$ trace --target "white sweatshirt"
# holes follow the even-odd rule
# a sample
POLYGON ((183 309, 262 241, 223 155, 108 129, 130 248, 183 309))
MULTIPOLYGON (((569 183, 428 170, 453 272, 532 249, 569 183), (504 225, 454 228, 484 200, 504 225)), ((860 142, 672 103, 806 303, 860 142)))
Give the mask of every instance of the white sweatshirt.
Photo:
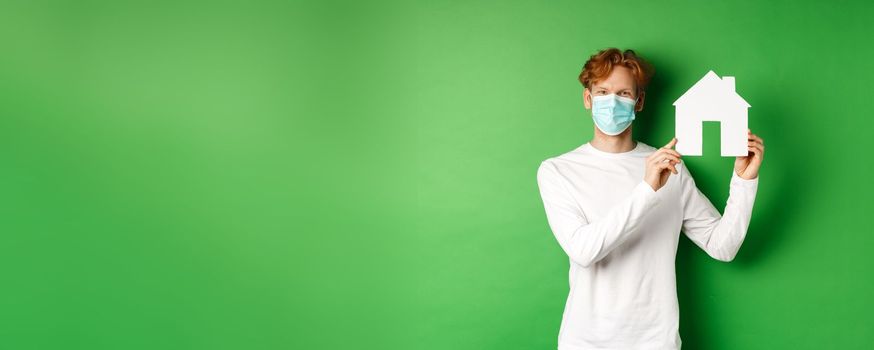
POLYGON ((538 169, 537 180, 549 226, 562 249, 569 257, 569 293, 564 309, 558 340, 558 350, 607 349, 680 349, 679 308, 676 293, 675 258, 681 229, 694 243, 715 259, 728 262, 734 258, 746 235, 759 179, 745 180, 732 171, 729 194, 723 216, 697 188, 684 163, 676 165, 679 174, 671 174, 666 185, 656 191, 643 180, 645 172, 645 158, 657 149, 639 141, 633 150, 621 153, 611 153, 599 150, 587 143, 571 151, 542 161, 538 169))

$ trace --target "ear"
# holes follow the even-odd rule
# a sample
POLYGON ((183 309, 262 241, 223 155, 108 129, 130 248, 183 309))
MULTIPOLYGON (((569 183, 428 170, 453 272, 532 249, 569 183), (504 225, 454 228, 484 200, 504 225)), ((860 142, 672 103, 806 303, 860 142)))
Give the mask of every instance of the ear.
POLYGON ((588 88, 584 88, 583 95, 584 105, 586 109, 591 109, 592 107, 592 96, 590 91, 588 88))
POLYGON ((644 105, 645 97, 645 92, 640 92, 638 101, 636 104, 635 110, 638 111, 642 111, 644 105))

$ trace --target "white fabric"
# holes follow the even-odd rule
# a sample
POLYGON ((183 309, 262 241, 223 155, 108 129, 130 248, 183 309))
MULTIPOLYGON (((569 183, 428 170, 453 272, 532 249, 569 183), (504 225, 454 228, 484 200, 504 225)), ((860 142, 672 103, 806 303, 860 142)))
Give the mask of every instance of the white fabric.
POLYGON ((537 172, 537 180, 549 226, 562 249, 569 256, 569 293, 565 306, 558 338, 558 350, 607 349, 678 349, 682 346, 679 331, 679 310, 676 292, 675 261, 680 230, 710 256, 718 260, 728 262, 734 258, 746 235, 758 185, 758 178, 747 180, 740 177, 732 170, 727 204, 723 216, 698 189, 684 163, 677 164, 678 174, 672 174, 665 186, 656 191, 644 180, 645 158, 657 149, 639 141, 632 151, 618 153, 600 151, 587 143, 571 151, 542 161, 537 172))

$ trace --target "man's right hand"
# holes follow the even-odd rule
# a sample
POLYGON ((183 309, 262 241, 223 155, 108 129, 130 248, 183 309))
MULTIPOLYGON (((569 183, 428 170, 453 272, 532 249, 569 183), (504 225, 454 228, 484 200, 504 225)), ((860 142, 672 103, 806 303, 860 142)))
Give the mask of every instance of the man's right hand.
POLYGON ((656 191, 665 185, 671 173, 678 174, 675 165, 680 163, 680 159, 681 155, 673 148, 677 141, 675 136, 668 144, 654 152, 646 158, 645 176, 644 180, 656 191))

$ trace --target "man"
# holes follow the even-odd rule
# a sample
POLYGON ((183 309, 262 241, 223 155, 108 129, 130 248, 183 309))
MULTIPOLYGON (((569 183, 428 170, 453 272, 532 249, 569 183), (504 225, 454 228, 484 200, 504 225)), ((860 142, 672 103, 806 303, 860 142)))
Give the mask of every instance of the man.
POLYGON ((558 338, 558 350, 607 349, 678 349, 682 346, 679 331, 679 310, 676 292, 675 261, 680 231, 710 256, 725 263, 733 260, 746 235, 758 185, 758 174, 764 151, 762 139, 748 131, 748 155, 736 158, 729 182, 730 193, 723 216, 697 188, 679 153, 673 149, 676 137, 659 149, 632 139, 634 112, 643 110, 645 89, 653 72, 651 66, 632 51, 610 48, 591 55, 578 78, 584 87, 583 98, 586 109, 591 109, 594 122, 594 136, 590 141, 566 153, 545 160, 538 166, 537 179, 549 226, 559 244, 570 260, 569 278, 570 290, 565 306, 558 338))

